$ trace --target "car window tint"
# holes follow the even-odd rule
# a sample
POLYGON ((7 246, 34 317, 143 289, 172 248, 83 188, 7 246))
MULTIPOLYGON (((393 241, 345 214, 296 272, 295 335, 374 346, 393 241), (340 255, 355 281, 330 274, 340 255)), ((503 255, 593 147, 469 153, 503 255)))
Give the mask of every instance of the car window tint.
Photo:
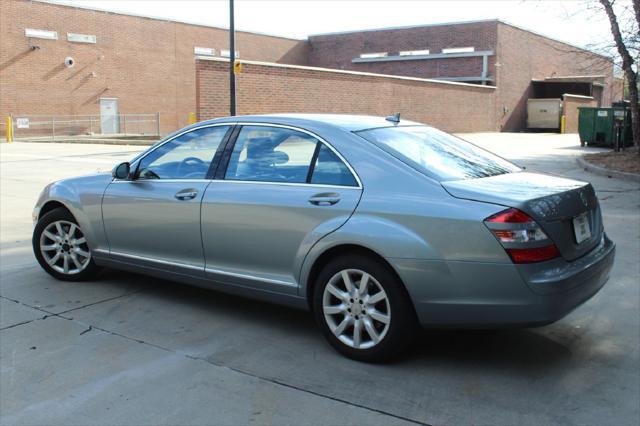
POLYGON ((300 183, 306 182, 311 162, 318 140, 310 135, 290 129, 272 127, 252 126, 244 126, 240 132, 236 141, 225 176, 229 180, 300 183))
POLYGON ((138 179, 204 179, 216 152, 230 127, 228 126, 213 126, 194 130, 184 134, 161 146, 142 159, 138 168, 138 179))
POLYGON ((327 146, 322 144, 319 150, 312 177, 311 183, 318 184, 349 186, 358 186, 355 178, 344 162, 327 146))
POLYGON ((380 128, 356 132, 358 134, 407 164, 428 175, 440 181, 462 179, 479 178, 520 171, 518 167, 506 160, 457 137, 427 126, 402 126, 380 128))

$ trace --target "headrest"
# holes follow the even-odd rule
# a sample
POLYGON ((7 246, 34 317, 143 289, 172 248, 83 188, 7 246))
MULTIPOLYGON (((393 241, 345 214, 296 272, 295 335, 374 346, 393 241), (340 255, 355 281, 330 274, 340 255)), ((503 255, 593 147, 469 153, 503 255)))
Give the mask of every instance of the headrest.
POLYGON ((274 151, 270 154, 269 154, 272 163, 276 165, 283 164, 287 163, 289 160, 289 156, 285 152, 279 151, 274 151))
POLYGON ((271 153, 275 147, 270 137, 256 137, 256 138, 252 138, 247 141, 247 158, 255 158, 263 156, 271 153))

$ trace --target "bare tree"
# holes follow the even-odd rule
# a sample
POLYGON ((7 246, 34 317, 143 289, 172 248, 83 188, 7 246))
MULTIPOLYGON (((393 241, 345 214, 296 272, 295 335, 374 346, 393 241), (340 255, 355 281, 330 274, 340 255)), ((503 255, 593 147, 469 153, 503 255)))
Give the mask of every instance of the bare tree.
MULTIPOLYGON (((628 84, 628 89, 632 120, 632 133, 634 142, 636 145, 640 144, 640 112, 638 106, 638 81, 637 66, 630 52, 630 48, 629 44, 633 44, 632 48, 637 49, 638 38, 640 38, 637 29, 628 37, 623 37, 620 27, 619 19, 614 10, 614 4, 615 0, 599 0, 606 14, 609 21, 616 48, 621 58, 622 62, 621 66, 628 84)), ((637 24, 640 25, 640 0, 632 0, 633 7, 637 24)))

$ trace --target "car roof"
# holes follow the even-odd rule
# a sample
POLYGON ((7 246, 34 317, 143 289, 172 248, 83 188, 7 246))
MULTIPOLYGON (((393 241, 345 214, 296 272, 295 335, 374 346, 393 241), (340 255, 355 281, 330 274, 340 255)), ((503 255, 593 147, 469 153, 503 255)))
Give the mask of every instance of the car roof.
MULTIPOLYGON (((392 127, 396 124, 387 120, 383 117, 362 115, 329 114, 292 113, 290 114, 278 114, 250 115, 226 117, 205 121, 197 124, 204 124, 230 122, 245 122, 266 123, 297 126, 302 128, 309 127, 329 127, 338 128, 345 131, 357 131, 367 129, 385 127, 392 127)), ((410 120, 401 119, 397 125, 424 125, 410 120)))

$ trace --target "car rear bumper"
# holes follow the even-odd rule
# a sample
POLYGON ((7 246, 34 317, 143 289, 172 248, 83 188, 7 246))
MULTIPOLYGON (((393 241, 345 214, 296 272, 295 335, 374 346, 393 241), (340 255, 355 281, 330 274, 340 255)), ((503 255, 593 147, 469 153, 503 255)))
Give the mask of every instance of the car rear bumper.
POLYGON ((405 284, 412 300, 419 320, 422 326, 489 328, 534 326, 548 324, 560 319, 595 295, 607 281, 615 258, 615 244, 604 235, 601 243, 585 256, 573 262, 557 261, 547 262, 543 270, 539 264, 536 273, 531 273, 532 269, 519 270, 517 265, 473 262, 444 262, 409 259, 389 259, 405 284))

